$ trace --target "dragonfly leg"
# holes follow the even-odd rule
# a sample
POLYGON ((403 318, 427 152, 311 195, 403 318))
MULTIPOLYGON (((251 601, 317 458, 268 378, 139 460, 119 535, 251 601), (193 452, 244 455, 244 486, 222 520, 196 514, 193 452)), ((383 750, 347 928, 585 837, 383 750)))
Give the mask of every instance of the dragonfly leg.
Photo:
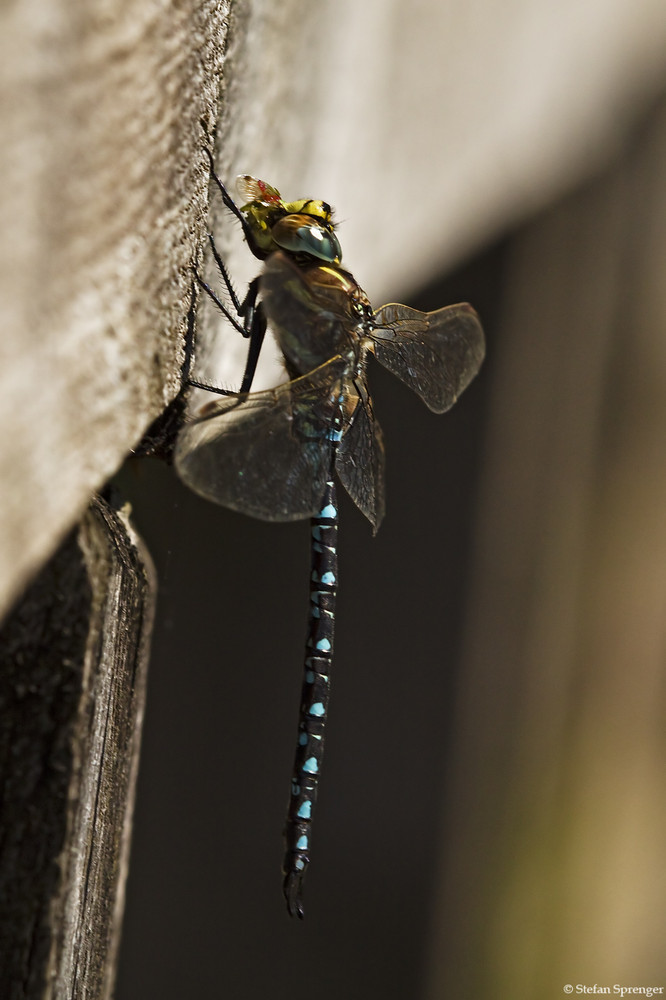
POLYGON ((200 282, 216 304, 239 332, 251 341, 243 384, 248 383, 246 388, 241 387, 240 392, 248 392, 251 384, 266 330, 266 321, 261 304, 257 302, 259 287, 259 278, 255 277, 250 283, 244 301, 240 301, 236 293, 227 269, 215 244, 214 237, 209 233, 209 240, 217 268, 225 284, 237 315, 243 319, 242 326, 232 318, 227 310, 208 286, 200 282))
POLYGON ((212 233, 208 234, 212 253, 217 267, 221 277, 225 284, 237 315, 244 315, 245 307, 245 302, 241 303, 237 295, 227 269, 217 248, 212 233))
MULTIPOLYGON (((249 339, 248 353, 239 393, 250 392, 267 326, 265 315, 261 303, 257 302, 259 287, 259 279, 255 278, 250 283, 247 294, 242 302, 238 299, 225 266, 215 245, 213 237, 209 233, 209 238, 216 263, 233 303, 237 316, 242 319, 242 323, 231 313, 208 283, 203 280, 194 269, 195 280, 224 316, 242 336, 249 339)), ((233 394, 225 390, 188 378, 188 384, 193 386, 222 394, 233 394)), ((190 339, 186 345, 186 353, 190 350, 185 365, 189 373, 193 351, 193 343, 190 339)))
MULTIPOLYGON (((242 302, 237 295, 226 266, 216 246, 213 235, 209 233, 209 241, 214 260, 235 311, 234 316, 211 286, 203 280, 195 269, 193 273, 198 284, 214 303, 216 307, 240 334, 249 340, 248 354, 239 393, 250 392, 266 330, 266 320, 261 303, 257 302, 259 287, 259 279, 255 278, 250 284, 246 295, 242 302)), ((212 152, 205 146, 205 152, 209 160, 210 173, 222 196, 225 205, 241 223, 250 249, 254 254, 252 236, 245 219, 215 171, 212 152)), ((233 394, 228 391, 188 377, 187 382, 192 386, 225 395, 233 394)), ((186 355, 185 368, 189 374, 194 347, 191 340, 186 346, 186 355)))
POLYGON ((215 183, 219 190, 225 205, 235 216, 241 224, 249 246, 251 250, 253 245, 252 234, 244 217, 223 183, 215 171, 213 156, 210 150, 206 146, 204 148, 209 160, 210 175, 215 183))
POLYGON ((286 848, 283 865, 283 890, 290 915, 304 918, 302 898, 304 877, 310 858, 310 832, 317 796, 324 745, 333 652, 337 582, 337 552, 338 504, 332 474, 323 495, 320 513, 311 519, 311 578, 310 609, 305 651, 304 672, 299 721, 299 735, 295 754, 292 785, 285 830, 286 848))
POLYGON ((196 270, 194 270, 194 275, 197 282, 210 298, 218 309, 240 334, 246 337, 249 335, 245 328, 245 325, 240 323, 232 314, 222 302, 214 290, 201 278, 196 270))
POLYGON ((240 389, 240 393, 246 393, 250 391, 267 327, 267 320, 261 303, 257 303, 257 297, 259 289, 259 279, 255 278, 250 284, 247 294, 241 306, 242 313, 249 336, 249 346, 245 369, 240 389))

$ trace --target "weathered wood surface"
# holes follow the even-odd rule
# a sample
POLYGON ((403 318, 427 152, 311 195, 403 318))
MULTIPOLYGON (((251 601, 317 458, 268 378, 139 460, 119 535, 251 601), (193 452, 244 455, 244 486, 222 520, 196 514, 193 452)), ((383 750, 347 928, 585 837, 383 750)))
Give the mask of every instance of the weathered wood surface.
POLYGON ((111 995, 122 915, 154 599, 153 569, 125 516, 97 497, 77 530, 72 532, 8 618, 0 635, 2 826, 0 857, 0 995, 8 1000, 64 1000, 68 998, 103 1000, 111 995))
POLYGON ((338 208, 346 259, 374 300, 424 281, 598 166, 623 141, 663 78, 666 48, 666 7, 656 0, 564 0, 556 5, 525 0, 508 8, 479 0, 462 3, 307 0, 187 0, 183 3, 113 0, 102 7, 42 0, 38 16, 29 4, 6 4, 0 15, 0 99, 4 129, 0 146, 0 501, 0 608, 6 608, 82 512, 92 491, 100 488, 177 390, 183 338, 192 291, 191 270, 205 242, 208 206, 207 162, 200 149, 218 132, 218 162, 225 181, 244 170, 270 178, 289 194, 316 193, 338 208))
POLYGON ((38 10, 21 4, 4 7, 0 17, 0 100, 4 136, 0 146, 0 325, 0 483, 0 604, 5 607, 82 513, 92 492, 102 486, 178 389, 183 340, 192 292, 191 266, 202 243, 206 225, 208 173, 200 148, 209 141, 215 127, 229 5, 213 0, 163 5, 150 2, 68 5, 48 0, 38 10))

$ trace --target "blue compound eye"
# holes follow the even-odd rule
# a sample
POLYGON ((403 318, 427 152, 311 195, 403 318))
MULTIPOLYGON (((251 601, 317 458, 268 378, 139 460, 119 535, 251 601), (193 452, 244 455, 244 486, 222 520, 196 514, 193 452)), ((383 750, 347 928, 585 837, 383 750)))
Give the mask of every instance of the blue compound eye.
POLYGON ((276 223, 271 230, 271 236, 274 242, 281 248, 293 254, 303 253, 319 260, 338 265, 342 256, 340 244, 334 233, 323 225, 316 223, 308 215, 288 215, 276 223))

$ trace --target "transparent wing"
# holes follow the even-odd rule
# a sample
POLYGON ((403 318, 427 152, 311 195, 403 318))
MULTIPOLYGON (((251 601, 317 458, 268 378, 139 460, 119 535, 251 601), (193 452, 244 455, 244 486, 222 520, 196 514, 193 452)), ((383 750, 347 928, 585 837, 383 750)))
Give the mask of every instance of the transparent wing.
POLYGON ((349 362, 338 355, 308 375, 268 391, 223 400, 208 409, 207 413, 183 428, 178 438, 175 454, 175 465, 180 478, 193 490, 208 499, 235 510, 264 520, 285 521, 306 518, 316 513, 331 466, 332 452, 331 427, 339 411, 343 384, 348 374, 349 362))
POLYGON ((354 408, 336 453, 335 467, 340 480, 354 502, 371 523, 375 534, 383 518, 385 509, 384 472, 384 454, 383 436, 378 422, 374 419, 371 402, 365 384, 359 376, 354 383, 355 392, 347 392, 347 406, 354 408))
POLYGON ((236 179, 236 189, 242 204, 257 201, 269 204, 281 204, 281 197, 278 190, 265 182, 246 174, 247 175, 239 175, 236 179))
POLYGON ((449 409, 478 372, 485 353, 484 335, 477 313, 469 304, 452 305, 430 313, 423 313, 400 304, 387 304, 374 313, 376 328, 369 332, 375 355, 379 362, 414 390, 433 412, 442 413, 449 409))

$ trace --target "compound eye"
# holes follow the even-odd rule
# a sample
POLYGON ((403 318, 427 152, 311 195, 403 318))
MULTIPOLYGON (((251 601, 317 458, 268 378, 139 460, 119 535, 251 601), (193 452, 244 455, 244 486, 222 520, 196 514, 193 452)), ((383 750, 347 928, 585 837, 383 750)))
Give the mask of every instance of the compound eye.
POLYGON ((342 255, 339 242, 335 234, 324 226, 313 223, 312 218, 305 215, 289 215, 280 220, 272 227, 271 234, 273 241, 281 248, 295 254, 302 253, 331 264, 339 264, 342 255))

